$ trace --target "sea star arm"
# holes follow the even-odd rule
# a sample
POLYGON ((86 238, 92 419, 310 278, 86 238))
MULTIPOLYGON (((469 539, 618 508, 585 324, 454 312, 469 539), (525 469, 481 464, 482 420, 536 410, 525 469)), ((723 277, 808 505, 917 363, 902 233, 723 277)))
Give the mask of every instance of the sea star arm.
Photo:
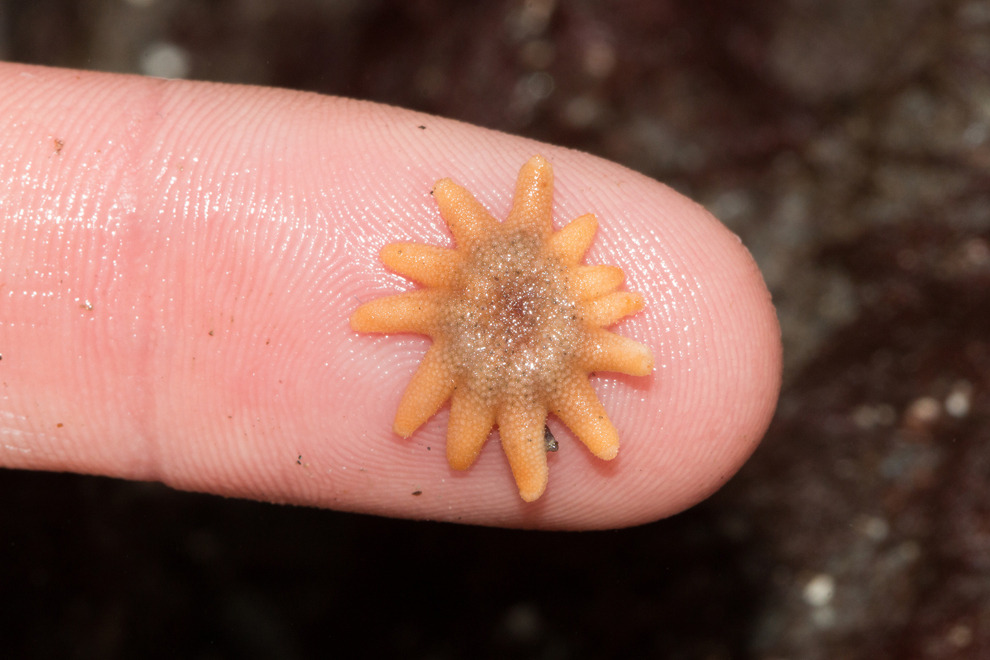
POLYGON ((552 411, 589 449, 595 456, 609 461, 617 455, 619 442, 617 431, 610 421, 606 412, 596 395, 585 373, 580 373, 569 379, 566 390, 566 395, 556 402, 552 411))
POLYGON ((498 227, 499 223, 476 199, 469 191, 449 179, 442 179, 434 185, 433 195, 436 200, 442 217, 453 234, 455 242, 459 247, 468 246, 490 234, 498 227))
POLYGON ((355 310, 350 318, 351 327, 358 332, 392 333, 403 332, 431 335, 439 304, 436 294, 429 290, 415 290, 400 294, 377 299, 364 303, 355 310))
POLYGON ((580 216, 573 220, 560 230, 553 234, 549 242, 550 250, 567 265, 577 265, 589 248, 597 230, 597 220, 593 213, 580 216))
POLYGON ((380 253, 381 261, 391 270, 427 287, 445 288, 450 286, 452 277, 462 260, 461 254, 457 251, 430 245, 407 243, 397 243, 385 246, 380 253))
POLYGON ((449 464, 453 469, 464 470, 472 465, 487 440, 495 421, 495 417, 491 408, 482 404, 475 396, 465 392, 455 392, 452 398, 447 432, 446 451, 449 464))
POLYGON ((399 404, 394 423, 394 432, 403 437, 408 437, 426 421, 435 414, 450 397, 455 388, 454 376, 444 362, 442 344, 434 343, 426 354, 403 394, 399 404))
POLYGON ((505 223, 506 230, 523 229, 534 231, 543 239, 552 233, 552 214, 553 176, 551 164, 540 156, 534 156, 522 166, 518 176, 512 207, 505 223))
POLYGON ((602 329, 598 329, 589 336, 587 355, 581 366, 588 372, 600 371, 615 372, 636 376, 645 376, 651 373, 654 365, 651 351, 643 344, 627 337, 602 329))
POLYGON ((589 324, 600 327, 607 327, 612 325, 622 318, 641 310, 644 305, 643 297, 637 293, 621 291, 612 293, 597 299, 585 303, 583 307, 584 317, 589 324))
POLYGON ((522 499, 528 502, 534 501, 542 495, 548 481, 548 470, 544 437, 544 431, 546 420, 546 410, 536 405, 525 405, 515 404, 506 407, 500 412, 497 419, 503 450, 507 457, 522 499))
POLYGON ((624 282, 624 273, 620 268, 606 265, 595 265, 593 266, 583 266, 574 268, 569 285, 569 294, 580 300, 591 300, 613 292, 624 282))

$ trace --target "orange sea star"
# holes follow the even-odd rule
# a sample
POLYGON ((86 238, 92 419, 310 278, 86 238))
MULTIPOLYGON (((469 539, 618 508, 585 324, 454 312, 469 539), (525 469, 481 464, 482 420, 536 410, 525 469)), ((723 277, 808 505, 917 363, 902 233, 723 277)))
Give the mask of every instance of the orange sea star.
POLYGON ((590 372, 607 371, 646 376, 653 370, 653 356, 645 345, 603 329, 644 307, 641 295, 617 290, 625 276, 619 267, 580 265, 598 227, 593 214, 580 216, 555 233, 552 226, 553 173, 549 162, 535 155, 519 171, 512 208, 505 222, 500 223, 466 190, 449 179, 439 180, 432 191, 442 216, 454 237, 455 249, 404 243, 387 245, 380 254, 386 267, 426 287, 362 304, 350 318, 351 327, 358 332, 415 333, 431 336, 433 343, 405 391, 395 416, 394 431, 407 438, 451 399, 446 446, 448 461, 453 469, 466 469, 474 462, 494 426, 498 426, 503 446, 522 498, 530 502, 543 495, 548 477, 544 432, 547 413, 555 414, 600 459, 611 460, 618 452, 618 434, 588 381, 590 372))

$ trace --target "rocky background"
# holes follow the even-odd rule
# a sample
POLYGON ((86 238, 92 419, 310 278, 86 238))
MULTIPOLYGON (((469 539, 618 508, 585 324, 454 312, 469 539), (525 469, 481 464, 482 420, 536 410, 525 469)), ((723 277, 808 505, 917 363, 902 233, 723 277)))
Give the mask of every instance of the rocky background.
POLYGON ((468 528, 287 508, 174 492, 160 486, 73 476, 8 472, 0 474, 0 639, 6 657, 304 658, 330 654, 414 658, 967 658, 990 657, 990 4, 987 0, 551 0, 468 2, 458 0, 0 0, 0 58, 33 63, 291 87, 397 104, 577 148, 626 164, 703 202, 752 249, 774 294, 785 337, 786 373, 780 408, 762 447, 732 482, 707 502, 670 520, 617 533, 551 534, 468 528))

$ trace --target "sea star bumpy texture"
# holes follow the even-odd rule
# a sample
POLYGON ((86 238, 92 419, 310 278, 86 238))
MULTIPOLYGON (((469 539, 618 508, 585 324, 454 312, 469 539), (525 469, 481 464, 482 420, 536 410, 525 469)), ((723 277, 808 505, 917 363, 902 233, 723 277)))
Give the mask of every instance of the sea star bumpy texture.
POLYGON ((420 244, 390 244, 380 252, 386 267, 426 287, 364 303, 350 318, 352 328, 358 332, 415 333, 431 336, 433 343, 403 395, 394 422, 395 433, 408 438, 449 399, 451 404, 446 447, 451 468, 465 470, 473 463, 496 424, 522 500, 534 501, 544 493, 548 478, 544 430, 548 412, 559 418, 597 457, 610 461, 618 452, 618 434, 588 381, 590 372, 609 371, 641 376, 651 373, 654 361, 647 346, 603 329, 644 307, 641 295, 617 290, 625 276, 619 267, 580 264, 598 228, 594 214, 582 215, 555 233, 552 226, 553 173, 549 162, 535 155, 519 171, 512 208, 506 221, 500 224, 468 191, 447 178, 438 181, 432 193, 455 240, 455 250, 420 244))

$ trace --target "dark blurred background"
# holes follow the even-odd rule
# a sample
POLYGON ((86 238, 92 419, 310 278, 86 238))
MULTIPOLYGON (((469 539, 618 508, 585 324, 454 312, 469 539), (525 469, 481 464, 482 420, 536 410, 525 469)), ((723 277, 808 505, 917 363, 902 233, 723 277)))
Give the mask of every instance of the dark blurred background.
POLYGON ((401 521, 228 500, 97 478, 0 472, 0 644, 6 657, 302 658, 326 655, 419 658, 990 658, 990 311, 990 2, 982 0, 556 0, 469 2, 458 0, 9 0, 0 2, 0 57, 21 62, 289 87, 392 103, 585 150, 654 176, 701 202, 743 238, 759 262, 776 301, 785 340, 786 372, 780 408, 763 445, 735 479, 706 503, 669 520, 632 530, 577 534, 518 532, 401 521))

